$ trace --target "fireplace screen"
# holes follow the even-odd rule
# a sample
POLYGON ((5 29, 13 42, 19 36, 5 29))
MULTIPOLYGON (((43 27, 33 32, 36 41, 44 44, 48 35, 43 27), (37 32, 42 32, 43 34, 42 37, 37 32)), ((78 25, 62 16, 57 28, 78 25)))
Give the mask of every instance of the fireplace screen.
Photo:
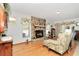
POLYGON ((43 30, 37 30, 35 31, 36 35, 36 39, 37 38, 43 37, 43 30))

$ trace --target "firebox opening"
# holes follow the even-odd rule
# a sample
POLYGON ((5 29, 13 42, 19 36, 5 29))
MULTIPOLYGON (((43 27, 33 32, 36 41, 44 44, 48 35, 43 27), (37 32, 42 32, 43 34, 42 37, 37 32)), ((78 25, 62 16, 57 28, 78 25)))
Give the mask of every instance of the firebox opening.
POLYGON ((37 30, 35 31, 36 35, 36 39, 37 38, 43 37, 43 30, 37 30))

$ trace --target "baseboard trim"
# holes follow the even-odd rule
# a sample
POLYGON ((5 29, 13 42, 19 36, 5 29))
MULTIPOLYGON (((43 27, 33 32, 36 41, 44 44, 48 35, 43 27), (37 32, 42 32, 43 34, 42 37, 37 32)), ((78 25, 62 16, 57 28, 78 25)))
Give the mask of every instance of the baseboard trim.
POLYGON ((25 41, 27 42, 16 43, 18 44, 13 44, 14 46, 26 43, 27 44, 33 41, 27 41, 29 42, 25 41))

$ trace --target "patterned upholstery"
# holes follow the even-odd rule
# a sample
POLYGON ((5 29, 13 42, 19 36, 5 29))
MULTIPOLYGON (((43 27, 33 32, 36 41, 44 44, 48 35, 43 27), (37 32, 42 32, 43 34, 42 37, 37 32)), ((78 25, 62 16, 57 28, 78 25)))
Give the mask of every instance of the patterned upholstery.
POLYGON ((44 45, 53 50, 54 50, 59 53, 62 54, 68 49, 71 39, 71 32, 69 33, 70 32, 66 32, 62 33, 59 33, 57 40, 47 39, 49 40, 44 40, 44 45))

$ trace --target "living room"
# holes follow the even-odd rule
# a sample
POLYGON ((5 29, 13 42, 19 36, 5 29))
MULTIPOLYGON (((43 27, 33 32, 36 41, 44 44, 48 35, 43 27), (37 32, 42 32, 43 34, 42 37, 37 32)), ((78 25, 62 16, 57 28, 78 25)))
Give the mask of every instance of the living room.
POLYGON ((0 53, 1 51, 0 56, 78 56, 79 54, 79 49, 78 51, 79 47, 79 21, 78 21, 79 19, 78 14, 79 16, 78 10, 79 10, 78 8, 79 4, 73 3, 42 3, 33 4, 31 3, 1 3, 0 6, 0 53))

